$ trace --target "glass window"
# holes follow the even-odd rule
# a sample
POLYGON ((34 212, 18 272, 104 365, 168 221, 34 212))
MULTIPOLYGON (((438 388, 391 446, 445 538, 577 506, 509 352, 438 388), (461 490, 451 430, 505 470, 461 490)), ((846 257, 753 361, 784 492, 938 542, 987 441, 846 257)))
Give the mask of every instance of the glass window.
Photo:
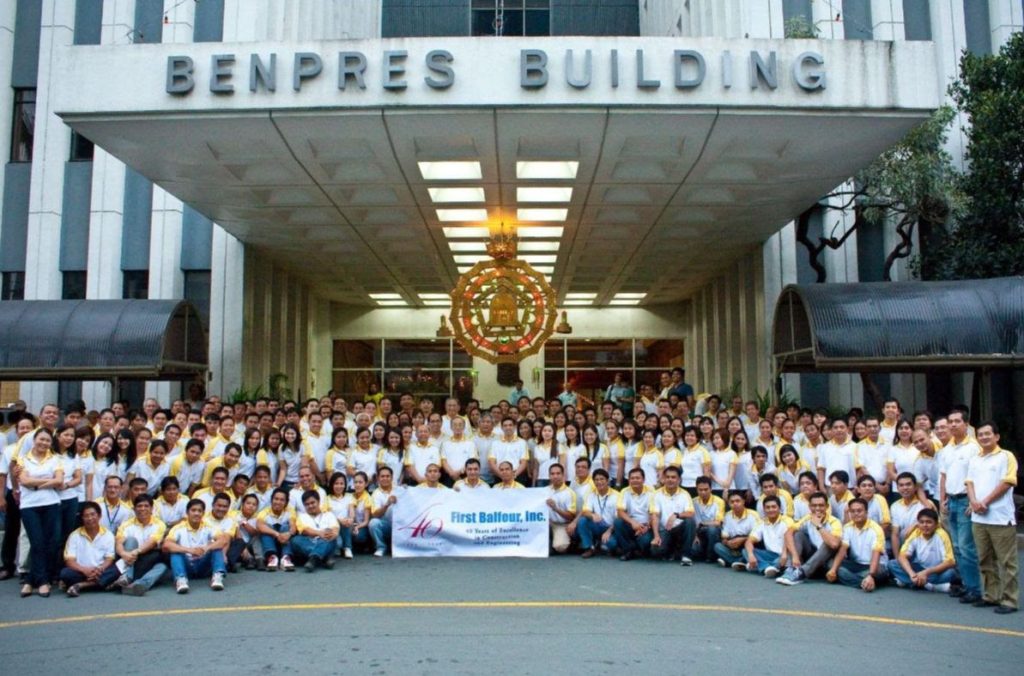
POLYGON ((683 365, 683 341, 670 339, 641 339, 636 341, 636 369, 647 368, 654 368, 661 369, 683 365))
POLYGON ((560 393, 565 382, 571 381, 580 395, 600 405, 608 386, 612 383, 616 373, 622 373, 634 387, 644 384, 650 384, 656 387, 661 373, 665 369, 684 366, 683 341, 678 339, 653 339, 596 340, 558 339, 549 341, 544 348, 545 385, 543 394, 550 399, 560 393))
POLYGON ((35 118, 36 89, 15 89, 14 94, 14 104, 12 128, 12 143, 10 161, 15 162, 28 162, 32 160, 35 118))
POLYGON ((334 340, 333 345, 333 369, 379 369, 381 365, 381 340, 334 340))
POLYGON ((86 271, 66 271, 62 273, 62 299, 69 300, 86 299, 86 289, 87 275, 86 271))
POLYGON ((471 36, 550 36, 550 0, 473 0, 471 12, 471 36))
POLYGON ((205 330, 209 330, 209 321, 211 301, 211 270, 187 270, 183 272, 184 280, 184 298, 192 303, 197 308, 205 330))
POLYGON ((75 161, 92 161, 94 154, 94 145, 92 141, 77 132, 72 131, 71 144, 71 151, 70 160, 75 161))
MULTIPOLYGON (((338 396, 343 397, 347 402, 362 401, 371 381, 379 384, 380 370, 335 370, 332 375, 332 388, 338 396)), ((348 341, 334 341, 337 342, 350 342, 348 341)))
POLYGON ((2 273, 2 296, 1 300, 24 300, 24 271, 11 271, 2 273))
POLYGON ((134 270, 132 271, 123 271, 123 292, 122 297, 125 299, 148 299, 148 288, 149 270, 134 270))
POLYGON ((567 340, 567 364, 569 368, 578 367, 602 368, 617 367, 631 369, 633 365, 632 340, 595 340, 567 340))
POLYGON ((406 367, 430 369, 437 368, 449 369, 451 356, 451 341, 447 339, 415 340, 396 340, 386 340, 385 347, 385 369, 406 367))

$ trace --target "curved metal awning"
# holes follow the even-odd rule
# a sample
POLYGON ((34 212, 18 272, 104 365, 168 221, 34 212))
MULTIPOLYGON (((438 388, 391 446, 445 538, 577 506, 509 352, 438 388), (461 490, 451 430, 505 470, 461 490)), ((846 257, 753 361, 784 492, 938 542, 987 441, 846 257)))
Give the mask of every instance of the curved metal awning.
POLYGON ((894 282, 839 284, 787 285, 776 304, 773 328, 773 355, 776 372, 843 372, 866 371, 912 372, 942 368, 960 370, 996 366, 1019 366, 1024 364, 1024 276, 991 279, 942 282, 894 282))
POLYGON ((44 301, 0 301, 0 380, 97 380, 114 379, 181 380, 203 373, 208 369, 207 343, 198 312, 190 303, 180 300, 48 300, 44 301))

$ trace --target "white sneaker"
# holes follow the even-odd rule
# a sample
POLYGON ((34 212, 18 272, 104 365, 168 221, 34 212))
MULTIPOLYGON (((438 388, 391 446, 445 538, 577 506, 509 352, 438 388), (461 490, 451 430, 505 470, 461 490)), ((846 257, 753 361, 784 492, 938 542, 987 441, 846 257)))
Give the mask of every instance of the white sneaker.
POLYGON ((745 563, 741 561, 736 561, 731 564, 731 568, 736 571, 744 572, 747 568, 745 563))
POLYGON ((280 568, 286 572, 294 572, 294 565, 289 555, 285 555, 281 557, 280 568))
POLYGON ((122 590, 132 584, 132 580, 128 576, 126 573, 123 573, 114 581, 113 586, 121 588, 122 590))
POLYGON ((730 566, 729 565, 725 560, 721 558, 717 558, 717 564, 721 567, 725 568, 730 566))
POLYGON ((224 574, 219 572, 212 574, 210 586, 212 590, 217 591, 222 591, 224 588, 224 581, 223 583, 224 574))
POLYGON ((680 562, 682 566, 691 566, 693 565, 693 561, 689 557, 683 556, 680 562))
POLYGON ((343 551, 343 555, 345 559, 353 559, 353 553, 351 548, 345 548, 343 551))
POLYGON ((768 578, 776 578, 780 572, 778 568, 774 566, 768 566, 764 572, 764 576, 768 578))
POLYGON ((181 594, 187 594, 189 591, 189 586, 187 578, 178 578, 175 582, 176 593, 181 594))
POLYGON ((272 572, 277 570, 279 561, 276 555, 271 554, 267 558, 265 568, 268 572, 272 572))
POLYGON ((948 593, 951 587, 950 583, 940 583, 934 584, 930 583, 926 583, 925 588, 926 590, 931 591, 943 593, 948 593))
POLYGON ((385 555, 385 550, 380 549, 376 549, 374 553, 374 557, 384 557, 385 555))

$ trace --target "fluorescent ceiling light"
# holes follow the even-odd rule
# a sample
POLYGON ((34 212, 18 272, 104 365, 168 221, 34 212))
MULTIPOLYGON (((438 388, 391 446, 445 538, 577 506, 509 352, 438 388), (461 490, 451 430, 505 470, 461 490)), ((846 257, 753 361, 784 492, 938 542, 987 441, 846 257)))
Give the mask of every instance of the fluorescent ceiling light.
POLYGON ((532 264, 540 263, 543 264, 552 264, 556 262, 557 256, 555 255, 529 255, 519 256, 520 259, 532 264))
POLYGON ((451 305, 450 299, 448 300, 424 300, 423 303, 426 306, 434 306, 439 307, 443 306, 446 307, 451 305))
POLYGON ((533 266, 536 271, 542 274, 548 275, 552 275, 554 271, 554 266, 533 266))
POLYGON ((438 187, 436 188, 428 188, 428 192, 433 203, 473 203, 486 201, 483 187, 438 187))
POLYGON ((485 254, 481 255, 477 254, 463 254, 461 255, 454 255, 453 258, 456 264, 474 264, 482 260, 486 260, 490 257, 485 254))
POLYGON ((408 306, 404 300, 380 300, 376 303, 381 306, 408 306))
POLYGON ((378 300, 389 300, 402 299, 401 295, 397 293, 370 293, 369 296, 371 299, 378 300))
POLYGON ((517 187, 517 201, 521 203, 540 202, 567 202, 571 201, 573 189, 570 187, 517 187))
MULTIPOLYGON (((560 226, 533 226, 529 227, 521 227, 516 229, 516 233, 520 239, 529 238, 560 238, 564 232, 564 228, 560 226)), ((487 236, 486 231, 484 236, 487 236)))
POLYGON ((473 222, 486 221, 488 217, 486 209, 481 208, 479 209, 437 209, 436 212, 439 220, 443 222, 473 222))
POLYGON ((462 239, 467 238, 477 239, 489 237, 489 229, 486 227, 443 227, 444 235, 448 238, 453 239, 457 238, 462 239))
POLYGON ((424 180, 473 180, 482 178, 482 171, 480 161, 440 161, 436 162, 422 161, 418 163, 419 169, 424 180))
POLYGON ((568 299, 563 302, 563 306, 588 306, 593 305, 594 301, 592 300, 568 299))
POLYGON ((517 219, 525 222, 564 221, 567 219, 568 209, 562 208, 521 208, 517 209, 517 219))
POLYGON ((566 294, 566 299, 587 299, 592 300, 597 297, 597 293, 593 293, 587 292, 588 293, 576 292, 571 292, 566 294))
POLYGON ((452 252, 486 252, 486 243, 482 242, 474 242, 470 241, 468 242, 457 241, 448 243, 452 252))
POLYGON ((612 299, 609 304, 612 305, 638 305, 640 302, 640 300, 620 299, 612 299))
POLYGON ((521 252, 557 252, 560 247, 560 242, 532 241, 527 241, 518 243, 518 250, 521 252))
POLYGON ((578 173, 579 161, 517 161, 516 166, 517 179, 574 179, 578 173))
POLYGON ((446 300, 450 300, 450 295, 445 293, 422 293, 417 296, 422 300, 437 300, 441 299, 446 300))
POLYGON ((464 274, 468 272, 472 267, 473 266, 467 265, 461 265, 463 266, 458 266, 457 269, 460 274, 464 274))
POLYGON ((636 300, 642 299, 648 294, 644 293, 617 293, 612 297, 615 299, 638 299, 636 300))

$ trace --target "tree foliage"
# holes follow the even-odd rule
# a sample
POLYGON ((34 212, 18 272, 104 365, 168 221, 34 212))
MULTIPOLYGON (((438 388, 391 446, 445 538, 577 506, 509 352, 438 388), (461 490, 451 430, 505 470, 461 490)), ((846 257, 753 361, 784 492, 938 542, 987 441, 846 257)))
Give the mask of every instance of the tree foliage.
POLYGON ((964 199, 953 223, 938 232, 923 248, 915 265, 924 279, 957 279, 984 278, 1024 274, 1024 33, 1016 32, 996 55, 976 55, 965 53, 960 62, 960 79, 951 85, 949 93, 969 122, 964 129, 967 139, 965 158, 969 164, 968 170, 959 178, 959 190, 964 199))

